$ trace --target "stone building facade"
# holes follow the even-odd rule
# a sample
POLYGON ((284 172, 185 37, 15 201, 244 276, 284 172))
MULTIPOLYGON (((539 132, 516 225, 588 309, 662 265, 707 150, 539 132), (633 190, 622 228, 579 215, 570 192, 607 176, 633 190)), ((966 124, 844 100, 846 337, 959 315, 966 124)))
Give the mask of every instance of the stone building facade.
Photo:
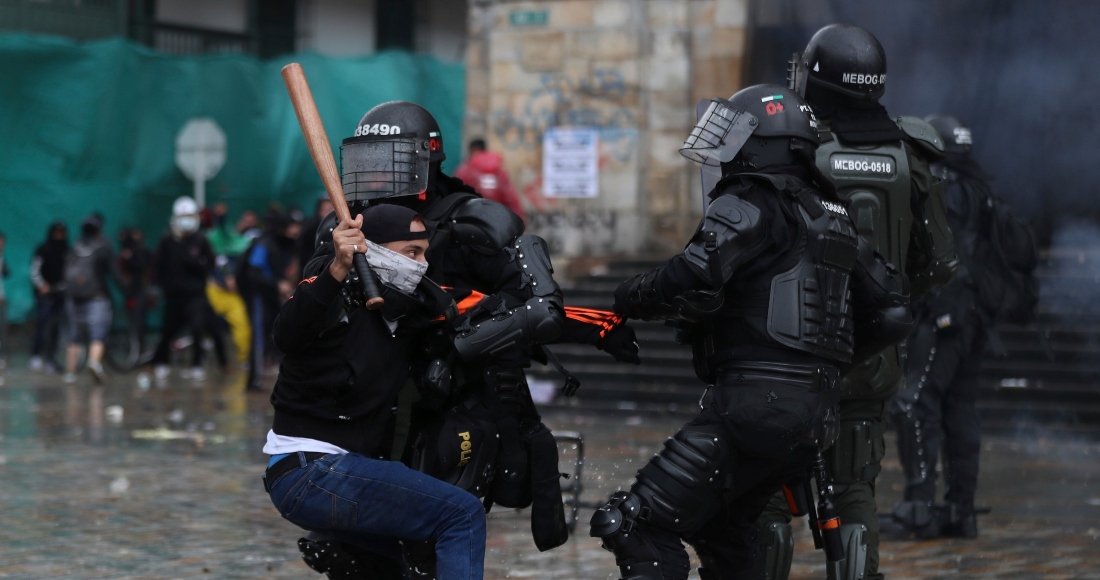
POLYGON ((485 137, 490 149, 501 153, 518 193, 529 210, 529 230, 548 239, 556 258, 606 257, 668 253, 681 247, 700 217, 701 197, 697 167, 678 155, 678 149, 694 124, 696 101, 717 96, 727 97, 740 88, 748 0, 574 0, 524 1, 474 0, 470 3, 467 56, 467 110, 464 129, 466 138, 485 137), (542 138, 548 127, 597 127, 599 136, 599 195, 593 199, 553 199, 542 196, 542 138))

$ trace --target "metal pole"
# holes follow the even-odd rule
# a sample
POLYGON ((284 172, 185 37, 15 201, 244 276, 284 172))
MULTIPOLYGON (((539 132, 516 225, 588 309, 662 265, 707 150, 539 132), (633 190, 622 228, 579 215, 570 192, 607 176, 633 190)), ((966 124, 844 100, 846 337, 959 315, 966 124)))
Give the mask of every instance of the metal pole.
POLYGON ((205 151, 198 155, 198 170, 194 184, 194 198, 200 210, 205 207, 205 193, 206 167, 206 162, 205 151))

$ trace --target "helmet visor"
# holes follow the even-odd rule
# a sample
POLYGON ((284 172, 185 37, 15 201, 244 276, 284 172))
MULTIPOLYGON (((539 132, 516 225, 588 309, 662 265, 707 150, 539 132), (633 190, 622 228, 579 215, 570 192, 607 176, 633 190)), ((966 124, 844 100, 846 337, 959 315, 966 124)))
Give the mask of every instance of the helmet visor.
POLYGON ((750 113, 736 109, 728 100, 718 98, 712 100, 710 104, 679 151, 682 156, 703 166, 704 171, 721 172, 721 164, 732 161, 758 126, 758 119, 750 113))
POLYGON ((427 190, 430 156, 429 147, 414 136, 370 136, 345 139, 341 147, 342 181, 345 197, 348 202, 362 202, 385 198, 419 194, 427 190))

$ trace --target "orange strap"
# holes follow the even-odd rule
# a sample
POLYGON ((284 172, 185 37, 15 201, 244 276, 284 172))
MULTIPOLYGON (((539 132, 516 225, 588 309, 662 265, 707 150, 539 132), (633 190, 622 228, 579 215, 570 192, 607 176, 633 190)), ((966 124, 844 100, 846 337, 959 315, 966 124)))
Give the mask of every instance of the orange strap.
POLYGON ((576 321, 601 327, 600 334, 601 338, 605 336, 609 332, 624 322, 624 318, 610 311, 597 309, 569 306, 565 306, 565 312, 567 317, 576 321))
POLYGON ((788 486, 784 485, 782 489, 790 511, 795 517, 799 517, 803 515, 799 511, 797 503, 790 488, 788 486))
POLYGON ((842 525, 839 517, 826 520, 820 521, 818 525, 819 529, 824 530, 838 529, 842 525))
POLYGON ((465 313, 472 309, 484 299, 486 295, 475 290, 471 290, 470 295, 459 301, 456 305, 459 314, 465 313))

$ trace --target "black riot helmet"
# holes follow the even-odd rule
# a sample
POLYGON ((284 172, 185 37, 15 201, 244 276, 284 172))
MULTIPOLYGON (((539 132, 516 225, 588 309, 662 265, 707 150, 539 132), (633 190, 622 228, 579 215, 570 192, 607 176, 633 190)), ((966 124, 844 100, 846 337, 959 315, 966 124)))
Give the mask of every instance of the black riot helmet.
POLYGON ((970 129, 954 116, 937 113, 924 118, 939 133, 943 140, 945 152, 949 155, 969 156, 972 142, 970 129))
POLYGON ((344 140, 341 147, 342 178, 344 193, 349 204, 360 204, 374 200, 414 195, 423 195, 429 187, 429 176, 433 165, 437 167, 445 158, 442 136, 437 122, 427 110, 413 103, 402 101, 392 101, 375 106, 366 113, 358 124, 353 136, 344 140))
POLYGON ((805 97, 808 86, 812 85, 840 95, 861 101, 877 102, 884 92, 887 68, 885 51, 875 36, 866 30, 850 24, 833 24, 824 27, 814 34, 803 52, 795 54, 788 67, 788 86, 805 97))
POLYGON ((717 98, 712 100, 680 150, 681 155, 702 165, 704 169, 712 173, 726 173, 731 164, 737 168, 756 168, 793 162, 813 164, 813 154, 820 142, 816 119, 811 109, 801 96, 789 89, 776 85, 763 84, 745 88, 728 99, 717 98))

